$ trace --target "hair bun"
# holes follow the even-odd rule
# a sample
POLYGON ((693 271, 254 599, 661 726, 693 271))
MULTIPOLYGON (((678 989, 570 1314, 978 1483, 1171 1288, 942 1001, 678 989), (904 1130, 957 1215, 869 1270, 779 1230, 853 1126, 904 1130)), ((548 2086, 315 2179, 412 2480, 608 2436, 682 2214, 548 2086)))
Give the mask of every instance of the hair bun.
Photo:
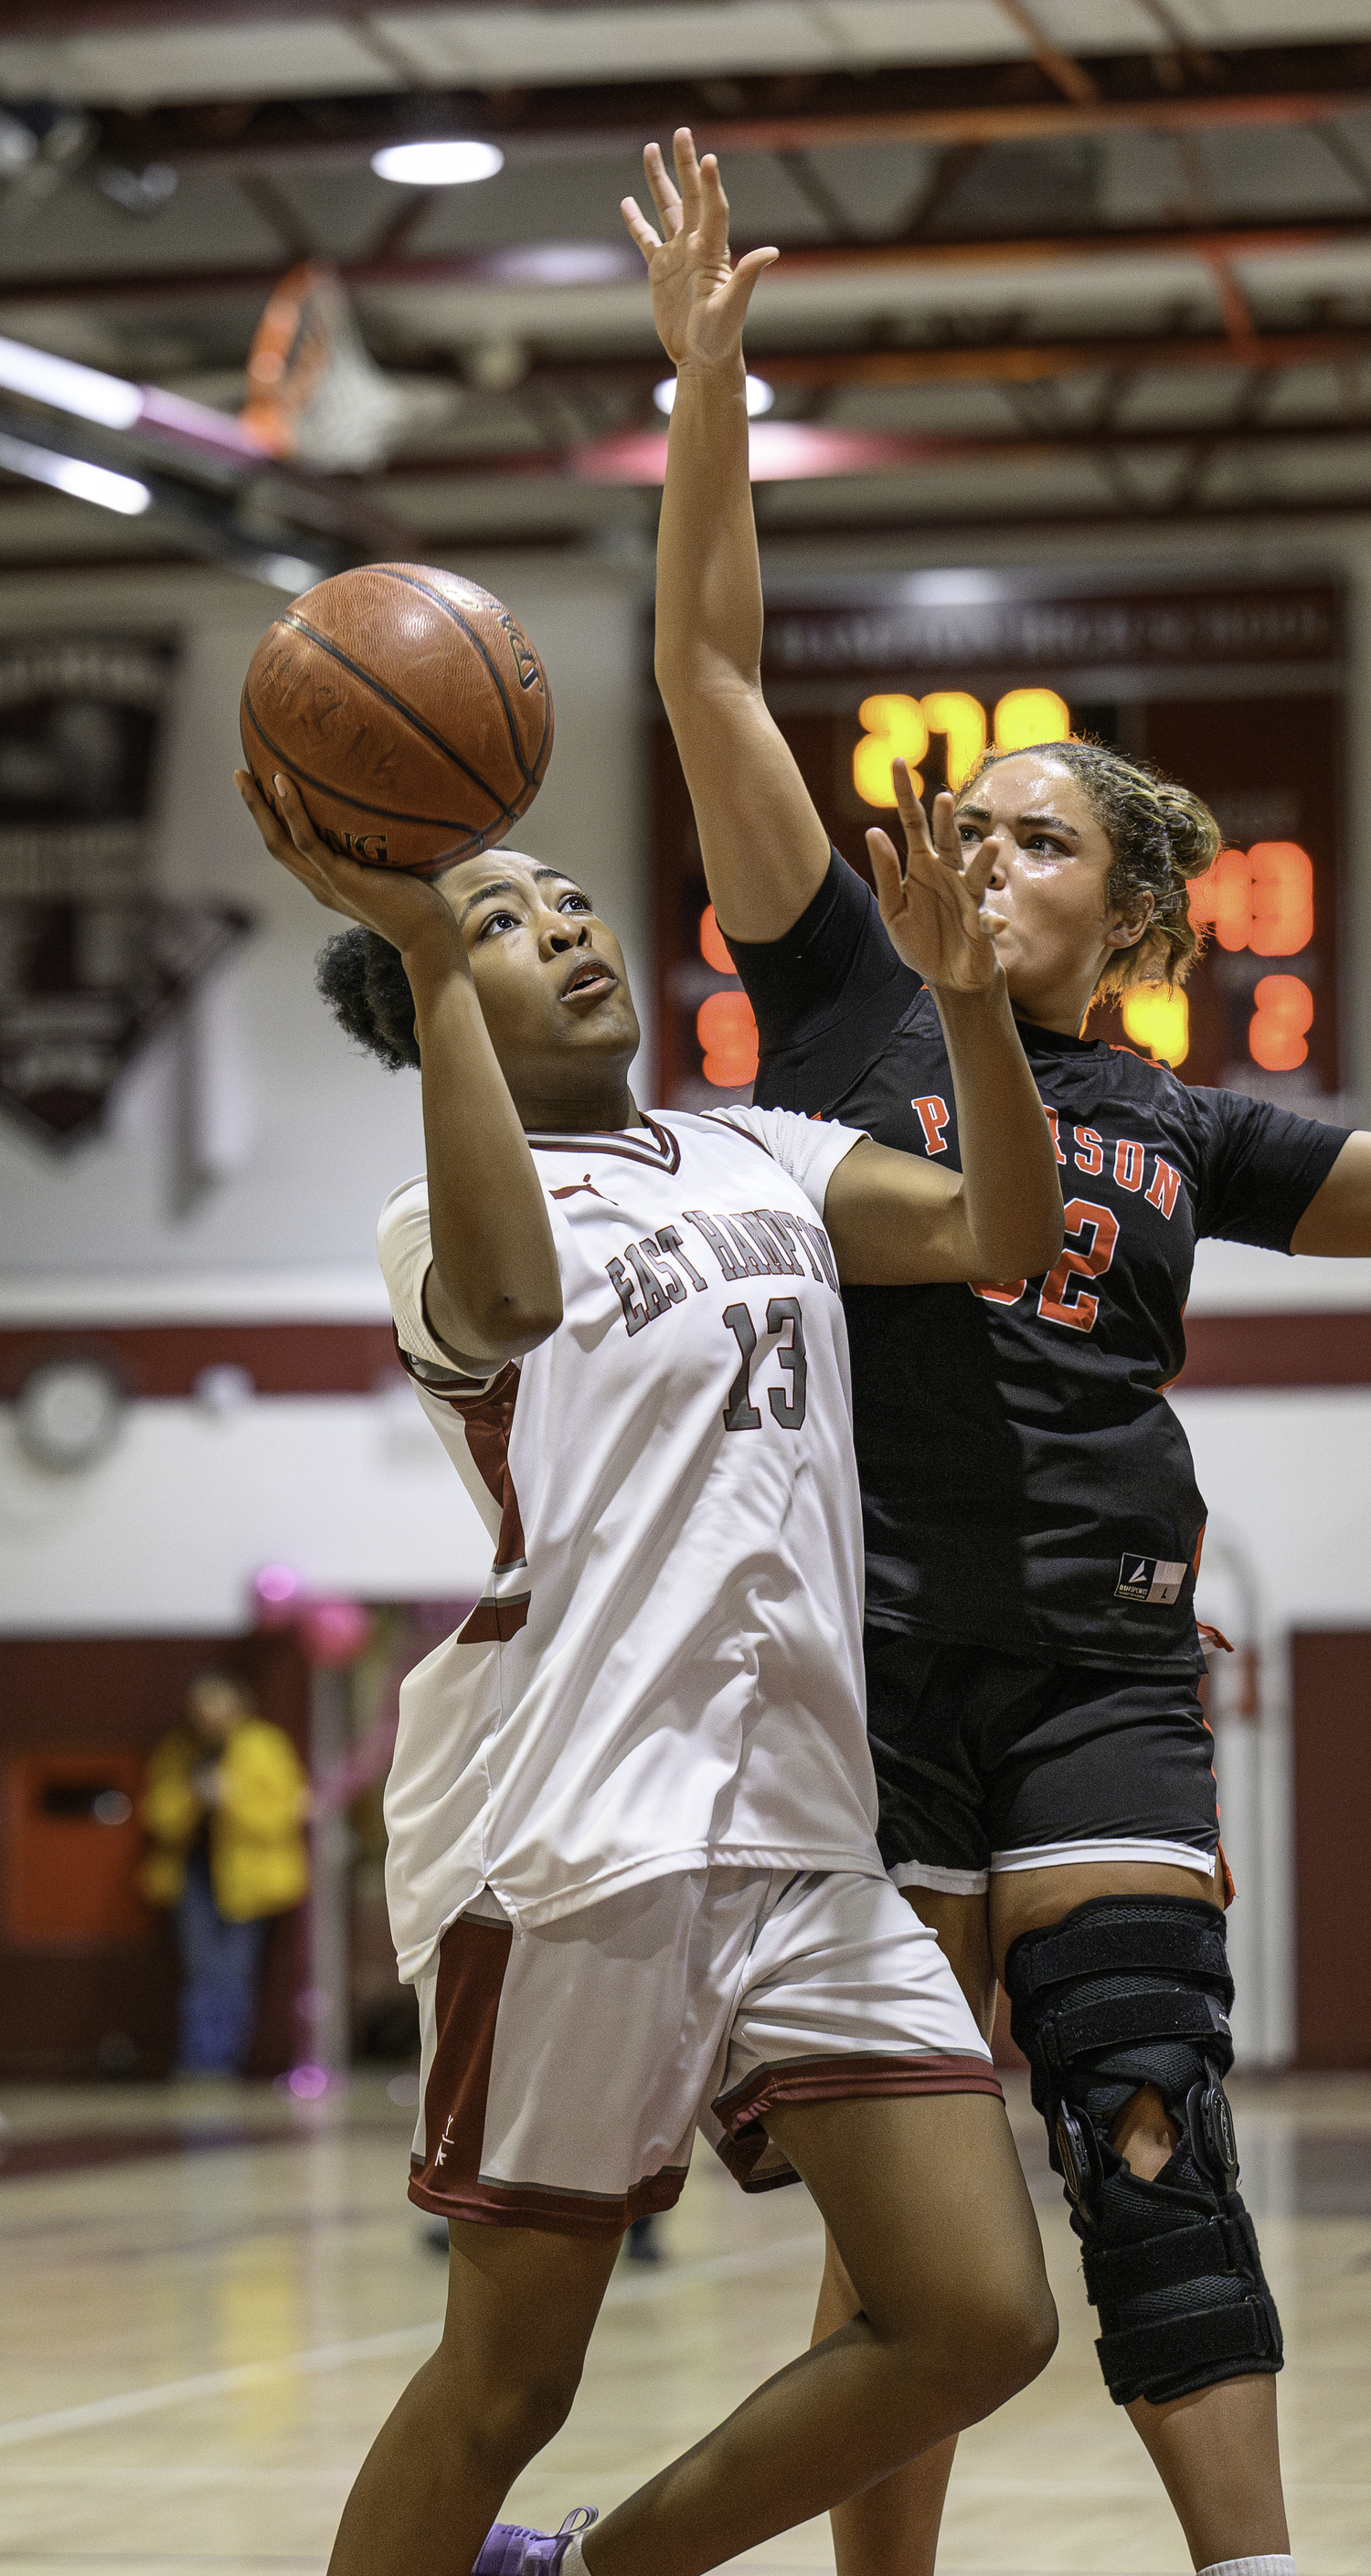
POLYGON ((1154 788, 1163 813, 1172 865, 1186 880, 1208 870, 1222 845, 1222 834, 1210 809, 1192 792, 1174 781, 1158 779, 1154 788))

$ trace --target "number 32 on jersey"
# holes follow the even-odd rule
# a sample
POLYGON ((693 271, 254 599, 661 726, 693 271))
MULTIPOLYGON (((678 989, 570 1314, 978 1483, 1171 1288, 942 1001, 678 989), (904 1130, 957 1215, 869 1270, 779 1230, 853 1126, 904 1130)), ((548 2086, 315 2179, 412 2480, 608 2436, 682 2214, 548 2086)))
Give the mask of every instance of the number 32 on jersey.
MULTIPOLYGON (((1043 1281, 1036 1310, 1041 1319, 1084 1333, 1090 1332, 1097 1317, 1099 1302, 1080 1282, 1100 1278, 1110 1269, 1119 1237, 1119 1221, 1111 1210, 1098 1203, 1073 1198, 1065 1204, 1064 1219, 1067 1242, 1057 1263, 1043 1281)), ((1016 1303, 1027 1287, 1026 1279, 999 1284, 974 1283, 973 1292, 988 1302, 1009 1306, 1016 1303)))

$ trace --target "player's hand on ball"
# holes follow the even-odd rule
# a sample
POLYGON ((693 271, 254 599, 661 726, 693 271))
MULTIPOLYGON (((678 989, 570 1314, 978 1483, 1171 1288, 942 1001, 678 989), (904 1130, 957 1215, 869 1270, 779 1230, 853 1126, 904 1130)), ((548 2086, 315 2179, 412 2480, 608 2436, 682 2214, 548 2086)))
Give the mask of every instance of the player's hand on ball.
POLYGON ((985 908, 986 889, 1000 848, 997 835, 985 836, 968 860, 956 829, 954 797, 946 792, 936 797, 932 834, 904 760, 893 762, 893 780, 906 846, 903 863, 888 833, 876 827, 866 834, 882 919, 899 956, 932 987, 965 991, 989 989, 1001 972, 993 942, 996 917, 985 908))
POLYGON ((269 803, 250 770, 238 769, 234 780, 268 851, 325 907, 346 915, 378 933, 403 952, 428 933, 457 934, 451 909, 436 886, 400 871, 388 872, 333 853, 316 833, 296 787, 284 773, 273 778, 274 806, 269 803))
POLYGON ((682 127, 674 135, 673 149, 678 185, 673 182, 658 144, 650 143, 644 153, 645 171, 661 224, 660 238, 631 196, 621 201, 622 216, 648 267, 655 324, 671 361, 709 366, 737 355, 751 292, 763 270, 780 256, 776 248, 753 249, 734 265, 728 246, 728 206, 714 154, 699 162, 690 130, 682 127))

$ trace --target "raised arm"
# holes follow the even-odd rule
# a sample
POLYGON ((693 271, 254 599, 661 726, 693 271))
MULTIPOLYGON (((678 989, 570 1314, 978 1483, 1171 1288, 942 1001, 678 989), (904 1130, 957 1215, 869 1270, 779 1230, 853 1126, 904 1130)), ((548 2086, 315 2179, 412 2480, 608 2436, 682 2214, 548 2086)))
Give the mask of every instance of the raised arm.
POLYGON ((1332 1167, 1300 1219, 1290 1240, 1292 1253, 1342 1257, 1371 1255, 1371 1131, 1357 1131, 1347 1138, 1332 1167))
POLYGON ((465 945, 453 911, 435 886, 334 856, 314 832, 298 793, 286 778, 274 780, 281 815, 274 813, 247 771, 237 771, 235 780, 269 851, 327 908, 363 923, 399 949, 414 997, 421 1075, 433 1260, 425 1282, 424 1301, 431 1329, 457 1362, 480 1373, 528 1351, 558 1328, 562 1312, 559 1269, 545 1200, 519 1118, 486 1029, 465 945))
POLYGON ((762 591, 750 486, 742 329, 752 288, 777 251, 759 248, 732 267, 728 246, 728 207, 713 155, 698 163, 689 131, 681 128, 673 140, 679 192, 655 143, 645 153, 645 169, 663 230, 660 238, 632 198, 623 201, 624 218, 647 262, 657 328, 677 371, 657 553, 656 675, 690 791, 710 893, 723 931, 748 943, 770 943, 789 929, 817 892, 828 866, 829 840, 787 745, 766 706, 761 689, 762 591))
POLYGON ((964 864, 950 795, 937 798, 932 835, 904 763, 895 763, 894 778, 907 847, 903 864, 888 834, 874 829, 867 838, 882 916, 897 952, 927 981, 940 1014, 953 1075, 962 1169, 957 1173, 865 1140, 836 1167, 826 1195, 825 1222, 843 1279, 850 1284, 957 1281, 994 1283, 1041 1273, 1056 1259, 1063 1240, 1063 1214, 1054 1147, 1036 1085, 1024 1054, 992 938, 998 922, 985 894, 998 852, 998 837, 990 835, 964 864))

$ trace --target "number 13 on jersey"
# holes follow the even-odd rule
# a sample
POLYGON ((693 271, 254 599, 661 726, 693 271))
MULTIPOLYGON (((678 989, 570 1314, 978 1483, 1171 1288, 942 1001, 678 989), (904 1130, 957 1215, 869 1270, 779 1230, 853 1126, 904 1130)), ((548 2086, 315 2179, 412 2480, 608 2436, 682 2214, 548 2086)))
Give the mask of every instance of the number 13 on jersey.
MULTIPOLYGON (((806 1418, 807 1370, 802 1312, 798 1298, 780 1295, 767 1301, 766 1334, 779 1336, 788 1323, 789 1339, 779 1343, 775 1355, 789 1385, 767 1389, 768 1406, 776 1422, 786 1430, 798 1430, 806 1418)), ((741 1362, 723 1413, 724 1428, 730 1432, 760 1429, 764 1418, 751 1397, 750 1374, 759 1336, 747 1305, 739 1302, 724 1309, 722 1321, 737 1342, 741 1362)))

